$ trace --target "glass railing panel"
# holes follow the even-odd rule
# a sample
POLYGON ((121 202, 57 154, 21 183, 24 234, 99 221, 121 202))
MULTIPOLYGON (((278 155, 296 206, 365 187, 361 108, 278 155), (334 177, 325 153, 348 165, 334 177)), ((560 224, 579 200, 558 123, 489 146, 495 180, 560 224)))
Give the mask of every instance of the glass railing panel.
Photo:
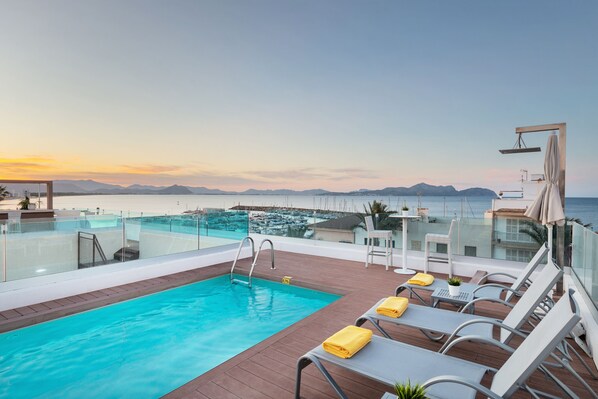
POLYGON ((359 220, 351 226, 344 226, 348 223, 341 219, 352 214, 342 212, 324 211, 316 211, 308 209, 273 209, 266 211, 251 211, 249 214, 249 232, 268 235, 338 242, 347 242, 354 243, 362 241, 354 237, 360 233, 358 232, 353 233, 352 227, 356 227, 362 220, 359 220), (339 224, 344 225, 340 229, 336 227, 327 225, 332 221, 335 224, 339 224))
POLYGON ((91 223, 89 228, 79 229, 76 233, 79 249, 79 253, 77 263, 79 269, 94 267, 120 262, 122 257, 122 248, 126 246, 126 240, 124 239, 123 222, 122 218, 113 218, 109 221, 104 219, 100 224, 91 223))
POLYGON ((492 247, 492 219, 458 219, 457 230, 453 236, 451 243, 454 249, 454 254, 466 256, 486 258, 493 258, 492 247))
MULTIPOLYGON (((574 223, 572 227, 572 235, 571 258, 572 258, 571 267, 584 286, 586 285, 586 271, 590 263, 585 259, 588 259, 587 255, 592 255, 587 253, 589 248, 587 241, 587 229, 580 225, 581 224, 574 223)), ((591 275, 590 271, 587 275, 591 275)))
POLYGON ((200 235, 200 225, 198 225, 198 217, 194 215, 183 215, 179 216, 172 216, 172 229, 171 231, 175 232, 188 234, 197 236, 200 235))
MULTIPOLYGON (((6 265, 6 281, 63 272, 104 265, 191 251, 234 243, 248 235, 249 223, 248 213, 241 211, 223 211, 204 214, 189 214, 165 216, 133 216, 125 219, 113 214, 81 213, 75 218, 73 214, 62 213, 60 217, 33 221, 27 220, 4 222, 7 233, 3 236, 0 245, 0 267, 6 265)), ((2 274, 0 281, 5 278, 2 274)))
POLYGON ((200 226, 200 230, 201 234, 200 241, 201 248, 208 248, 216 246, 225 245, 238 242, 249 234, 249 213, 246 211, 213 211, 201 215, 200 226))
POLYGON ((10 226, 6 239, 6 275, 7 281, 75 270, 82 268, 107 264, 113 261, 113 253, 122 246, 122 229, 119 221, 113 221, 113 226, 91 228, 86 220, 80 219, 74 220, 62 220, 22 221, 18 225, 10 226), (89 237, 93 245, 89 244, 81 235, 89 237))
POLYGON ((136 230, 136 234, 127 235, 127 245, 131 248, 138 249, 138 259, 145 259, 172 254, 198 250, 199 248, 199 240, 197 222, 197 217, 193 215, 176 215, 172 216, 163 216, 143 217, 127 219, 127 224, 131 224, 132 228, 136 230))
POLYGON ((127 219, 139 233, 127 235, 131 245, 139 246, 140 258, 146 258, 207 248, 236 243, 248 234, 248 213, 243 211, 215 211, 202 214, 191 214, 164 216, 146 217, 127 219), (132 242, 136 239, 137 243, 132 242))
POLYGON ((598 309, 598 234, 587 228, 574 222, 572 228, 572 237, 571 266, 573 271, 587 293, 598 309))
POLYGON ((6 267, 5 248, 7 245, 7 235, 6 231, 7 227, 7 221, 1 219, 0 224, 0 282, 7 281, 7 269, 6 267))
MULTIPOLYGON (((499 259, 526 263, 534 254, 540 245, 533 237, 519 231, 525 224, 520 220, 507 222, 506 218, 500 219, 489 217, 452 217, 429 215, 423 213, 420 219, 408 221, 408 235, 407 246, 408 250, 424 251, 425 239, 426 234, 448 234, 451 222, 453 218, 458 222, 452 235, 451 250, 456 255, 499 259)), ((367 236, 364 221, 365 214, 327 211, 271 209, 267 211, 251 211, 249 232, 269 235, 365 245, 367 236)), ((379 214, 375 219, 376 229, 393 230, 393 245, 395 249, 402 249, 402 240, 403 232, 402 221, 390 214, 379 214)), ((431 252, 446 253, 446 245, 432 243, 431 252)))

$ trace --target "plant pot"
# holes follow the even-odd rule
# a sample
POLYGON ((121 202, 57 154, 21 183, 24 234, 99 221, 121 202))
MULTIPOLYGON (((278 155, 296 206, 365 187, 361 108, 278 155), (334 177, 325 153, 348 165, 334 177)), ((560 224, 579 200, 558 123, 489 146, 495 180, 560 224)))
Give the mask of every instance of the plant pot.
POLYGON ((460 292, 460 286, 448 285, 449 293, 449 295, 454 297, 459 296, 460 292))
POLYGON ((407 210, 402 210, 402 216, 409 216, 409 211, 407 210))

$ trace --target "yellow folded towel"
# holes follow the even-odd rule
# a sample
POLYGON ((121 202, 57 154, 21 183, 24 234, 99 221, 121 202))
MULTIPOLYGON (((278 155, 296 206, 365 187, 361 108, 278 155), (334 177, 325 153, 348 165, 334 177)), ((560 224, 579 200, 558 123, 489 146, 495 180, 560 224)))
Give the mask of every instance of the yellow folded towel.
POLYGON ((389 317, 398 318, 404 313, 407 308, 408 304, 408 299, 403 297, 387 297, 376 309, 376 313, 389 317))
POLYGON ((337 332, 323 342, 322 346, 325 351, 332 354, 345 359, 351 357, 360 350, 368 343, 371 341, 372 331, 368 329, 350 325, 337 332))
POLYGON ((434 276, 424 273, 418 273, 406 282, 409 284, 415 285, 426 286, 431 285, 434 281, 434 276))

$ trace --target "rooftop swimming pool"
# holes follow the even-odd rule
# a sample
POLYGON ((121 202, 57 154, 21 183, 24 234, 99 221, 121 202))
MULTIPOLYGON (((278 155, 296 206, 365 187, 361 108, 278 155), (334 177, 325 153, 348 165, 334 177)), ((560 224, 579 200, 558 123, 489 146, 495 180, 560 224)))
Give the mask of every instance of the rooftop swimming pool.
POLYGON ((184 384, 283 329, 335 301, 340 296, 253 278, 253 288, 230 284, 229 275, 211 279, 5 333, 0 335, 0 398, 80 398, 84 397, 109 398, 157 398, 184 384))

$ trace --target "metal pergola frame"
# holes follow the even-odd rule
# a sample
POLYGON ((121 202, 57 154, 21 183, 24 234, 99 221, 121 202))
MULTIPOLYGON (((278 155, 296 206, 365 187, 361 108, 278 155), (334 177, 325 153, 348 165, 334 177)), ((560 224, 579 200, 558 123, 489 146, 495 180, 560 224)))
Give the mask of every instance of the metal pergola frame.
POLYGON ((46 184, 46 209, 53 209, 53 180, 0 180, 0 184, 46 184))
MULTIPOLYGON (((559 174, 558 183, 561 202, 564 210, 565 206, 565 194, 566 172, 566 123, 557 123, 553 124, 537 125, 532 126, 518 127, 515 130, 515 134, 521 137, 522 134, 558 131, 559 161, 559 174)), ((557 237, 556 238, 557 243, 556 248, 556 258, 557 262, 561 267, 565 267, 565 226, 556 226, 557 237)), ((562 291, 562 280, 557 285, 557 290, 562 291)))

